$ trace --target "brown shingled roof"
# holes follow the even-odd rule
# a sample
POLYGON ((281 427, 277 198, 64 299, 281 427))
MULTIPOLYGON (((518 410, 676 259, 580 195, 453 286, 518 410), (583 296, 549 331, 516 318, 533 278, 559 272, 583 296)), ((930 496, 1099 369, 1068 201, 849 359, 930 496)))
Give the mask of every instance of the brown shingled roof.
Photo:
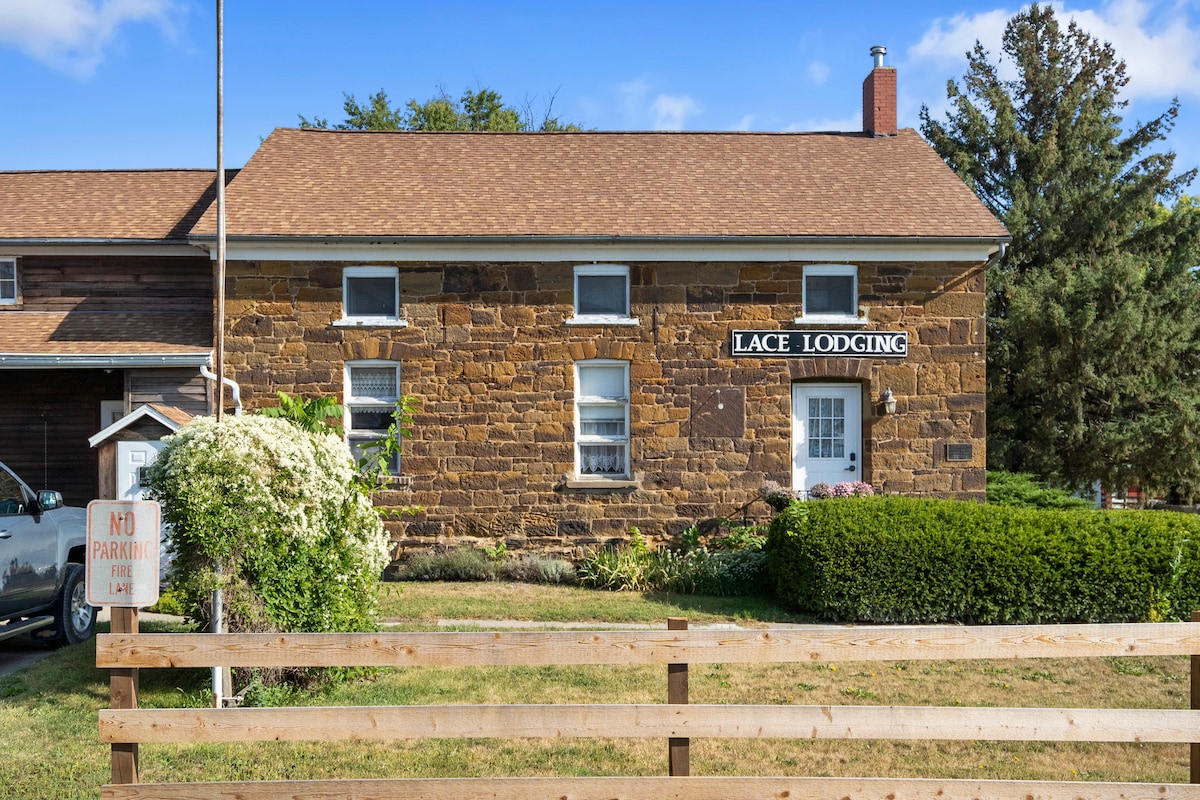
MULTIPOLYGON (((666 133, 596 132, 544 134, 388 132, 276 129, 244 167, 227 192, 228 235, 309 236, 447 236, 808 237, 1004 237, 1006 231, 913 129, 893 137, 873 138, 862 134, 666 133)), ((193 232, 213 234, 215 213, 210 208, 193 232)))
POLYGON ((202 355, 212 350, 212 319, 206 314, 168 314, 81 312, 46 312, 22 311, 0 313, 0 355, 77 356, 125 356, 170 354, 185 355, 202 355))
POLYGON ((215 197, 214 170, 140 170, 136 171, 36 171, 0 172, 0 239, 100 239, 155 240, 183 239, 188 231, 215 197))

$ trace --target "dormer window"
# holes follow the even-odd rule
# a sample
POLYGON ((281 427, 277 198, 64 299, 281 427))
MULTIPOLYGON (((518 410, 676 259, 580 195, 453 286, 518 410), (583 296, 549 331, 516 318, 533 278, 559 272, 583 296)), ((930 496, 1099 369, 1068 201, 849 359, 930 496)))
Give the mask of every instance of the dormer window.
POLYGON ((811 265, 803 268, 803 315, 796 321, 839 324, 856 323, 861 321, 858 315, 857 268, 853 265, 811 265))
POLYGON ((343 272, 343 316, 338 325, 405 325, 399 314, 399 270, 395 267, 359 267, 346 267, 343 272))

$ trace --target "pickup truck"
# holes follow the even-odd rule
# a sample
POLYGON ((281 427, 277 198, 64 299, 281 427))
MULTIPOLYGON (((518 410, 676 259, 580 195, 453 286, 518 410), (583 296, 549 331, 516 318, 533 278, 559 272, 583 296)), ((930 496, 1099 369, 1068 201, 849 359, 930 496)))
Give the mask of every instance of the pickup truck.
POLYGON ((96 609, 87 603, 85 585, 86 509, 65 507, 60 492, 46 490, 34 492, 4 464, 0 462, 0 640, 28 632, 34 640, 57 644, 74 644, 90 638, 95 631, 96 609))

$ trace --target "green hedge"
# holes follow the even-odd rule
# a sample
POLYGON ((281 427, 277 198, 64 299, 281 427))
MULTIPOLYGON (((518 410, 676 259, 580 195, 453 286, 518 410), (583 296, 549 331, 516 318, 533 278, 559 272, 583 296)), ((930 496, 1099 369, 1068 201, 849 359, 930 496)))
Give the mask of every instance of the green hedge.
POLYGON ((820 619, 843 622, 1009 624, 1063 622, 1111 622, 1185 619, 1200 606, 1200 517, 1157 511, 1093 511, 1028 509, 941 500, 875 496, 794 503, 775 518, 768 539, 769 567, 779 598, 820 619))

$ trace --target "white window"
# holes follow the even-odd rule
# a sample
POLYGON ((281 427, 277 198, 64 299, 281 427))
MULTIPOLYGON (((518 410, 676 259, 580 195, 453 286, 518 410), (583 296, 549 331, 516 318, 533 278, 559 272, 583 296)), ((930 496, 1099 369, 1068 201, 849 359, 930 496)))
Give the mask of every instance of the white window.
POLYGON ((830 323, 859 323, 858 313, 857 267, 853 265, 810 265, 803 268, 803 315, 798 321, 830 323))
POLYGON ((603 478, 624 479, 629 477, 629 363, 624 361, 593 360, 576 362, 576 451, 577 473, 580 478, 603 478))
POLYGON ((348 267, 343 270, 343 318, 340 325, 405 325, 399 315, 399 270, 395 267, 364 267, 348 267))
POLYGON ((15 305, 17 301, 17 264, 15 258, 0 258, 0 304, 8 304, 15 305))
MULTIPOLYGON (((346 441, 355 460, 378 457, 376 445, 387 433, 394 420, 393 416, 399 397, 399 364, 391 361, 346 362, 344 407, 346 411, 344 423, 346 441)), ((399 457, 397 452, 389 458, 386 472, 399 475, 399 457)))
POLYGON ((637 320, 630 317, 630 291, 629 268, 622 265, 594 264, 577 266, 574 271, 574 318, 567 321, 576 324, 637 324, 637 320))

